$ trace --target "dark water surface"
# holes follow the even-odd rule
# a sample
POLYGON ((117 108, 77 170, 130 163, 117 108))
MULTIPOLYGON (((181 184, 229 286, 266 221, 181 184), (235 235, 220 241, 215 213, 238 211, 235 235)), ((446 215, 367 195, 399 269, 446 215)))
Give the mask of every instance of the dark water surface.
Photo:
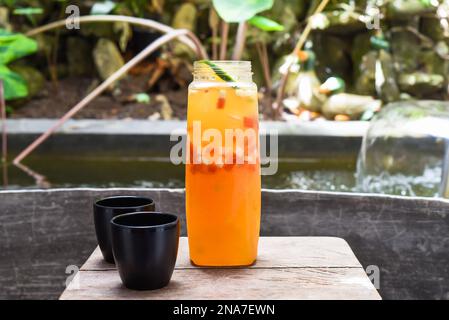
MULTIPOLYGON (((74 156, 45 154, 33 155, 26 159, 25 165, 37 174, 44 176, 52 188, 69 187, 143 187, 166 188, 184 188, 184 165, 174 165, 166 158, 142 157, 99 157, 87 155, 74 156)), ((349 155, 344 157, 332 158, 322 156, 302 158, 280 158, 276 175, 262 177, 262 187, 273 189, 296 189, 330 191, 353 191, 356 182, 355 175, 356 155, 349 155)), ((1 170, 2 189, 39 188, 34 178, 24 171, 12 165, 7 166, 7 185, 5 181, 5 170, 1 170)))

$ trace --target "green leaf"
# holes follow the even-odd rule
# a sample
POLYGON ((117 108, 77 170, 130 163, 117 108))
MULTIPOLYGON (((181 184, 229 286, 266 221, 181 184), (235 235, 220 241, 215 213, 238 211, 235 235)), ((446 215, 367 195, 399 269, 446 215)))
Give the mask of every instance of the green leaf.
POLYGON ((218 77, 227 82, 235 82, 235 80, 221 68, 214 63, 208 60, 201 60, 200 63, 203 63, 209 66, 214 72, 218 77))
POLYGON ((28 94, 27 84, 25 80, 18 74, 12 71, 7 67, 3 65, 0 65, 0 77, 3 81, 4 88, 5 100, 9 100, 26 97, 28 94))
POLYGON ((136 102, 144 104, 149 104, 151 99, 150 100, 150 96, 146 93, 138 93, 133 96, 133 97, 136 102))
POLYGON ((13 14, 18 15, 38 15, 43 13, 44 12, 42 8, 37 8, 30 7, 26 8, 18 8, 13 10, 13 14))
POLYGON ((269 31, 267 32, 274 31, 283 31, 284 27, 280 24, 268 18, 261 16, 255 16, 248 20, 249 24, 258 28, 264 31, 269 31))
POLYGON ((30 54, 36 52, 38 47, 36 41, 25 36, 25 35, 18 33, 12 33, 4 29, 0 29, 0 64, 6 64, 13 61, 30 54))
POLYGON ((246 21, 250 19, 257 14, 263 11, 270 9, 273 5, 273 0, 213 0, 213 4, 215 9, 220 17, 225 21, 229 23, 246 21))
POLYGON ((432 1, 430 0, 420 0, 421 4, 426 7, 432 7, 432 1))
POLYGON ((92 6, 90 14, 93 15, 101 15, 108 14, 116 7, 116 3, 112 2, 114 1, 107 0, 103 2, 98 2, 96 3, 92 6))

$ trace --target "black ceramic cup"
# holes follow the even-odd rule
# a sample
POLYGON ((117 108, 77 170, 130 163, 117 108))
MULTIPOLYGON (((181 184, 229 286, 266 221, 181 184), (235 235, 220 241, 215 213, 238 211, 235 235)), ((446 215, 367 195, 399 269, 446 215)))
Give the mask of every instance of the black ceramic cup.
POLYGON ((100 248, 104 258, 104 260, 110 263, 114 263, 114 260, 112 251, 111 228, 110 222, 112 218, 118 215, 127 213, 143 211, 155 211, 155 204, 153 200, 145 197, 131 196, 115 196, 102 199, 95 202, 93 206, 94 216, 94 221, 97 239, 100 248))
POLYGON ((172 214, 153 212, 139 212, 121 215, 114 217, 111 221, 113 251, 114 257, 119 274, 123 283, 127 288, 137 290, 152 290, 161 288, 167 285, 171 278, 176 262, 179 241, 180 225, 178 217, 172 214))

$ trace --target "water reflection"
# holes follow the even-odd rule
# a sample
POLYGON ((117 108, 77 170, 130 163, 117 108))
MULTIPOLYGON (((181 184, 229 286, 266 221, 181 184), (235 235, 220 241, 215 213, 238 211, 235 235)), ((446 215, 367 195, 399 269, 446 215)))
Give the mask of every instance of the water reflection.
POLYGON ((13 164, 17 167, 34 179, 37 187, 45 189, 45 188, 49 188, 52 186, 51 185, 47 178, 43 175, 33 170, 29 167, 21 163, 16 163, 18 164, 13 164))
MULTIPOLYGON (((113 187, 156 188, 184 188, 184 165, 172 165, 168 158, 134 157, 110 157, 98 155, 71 155, 35 154, 27 158, 27 164, 20 167, 9 165, 9 189, 39 188, 52 187, 57 188, 66 187, 70 188, 79 187, 113 187)), ((280 159, 278 172, 274 176, 262 176, 262 184, 263 188, 280 189, 294 189, 336 191, 351 191, 355 185, 355 179, 354 174, 357 154, 349 154, 340 158, 330 158, 323 155, 315 155, 317 157, 280 159)))
POLYGON ((2 167, 2 179, 4 188, 7 188, 8 186, 8 168, 6 162, 3 162, 3 160, 1 165, 2 167))

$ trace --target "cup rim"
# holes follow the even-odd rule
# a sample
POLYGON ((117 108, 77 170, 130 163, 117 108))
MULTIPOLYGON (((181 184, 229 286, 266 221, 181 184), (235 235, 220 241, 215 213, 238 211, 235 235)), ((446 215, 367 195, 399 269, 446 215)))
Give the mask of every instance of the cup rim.
POLYGON ((116 196, 112 196, 104 198, 99 199, 94 202, 94 206, 101 208, 112 209, 134 209, 150 205, 154 205, 155 201, 151 198, 142 196, 124 195, 118 195, 116 196), (148 200, 148 203, 140 205, 130 206, 109 206, 100 204, 100 202, 108 200, 117 199, 127 199, 125 198, 131 199, 129 198, 136 199, 148 200))
POLYGON ((179 217, 173 213, 161 212, 143 211, 139 211, 141 212, 134 212, 122 214, 116 216, 111 219, 110 223, 114 226, 119 228, 135 230, 145 230, 168 229, 177 225, 179 221, 179 217), (155 214, 167 216, 176 218, 175 219, 175 220, 167 223, 155 225, 141 226, 132 226, 124 224, 116 223, 118 222, 114 221, 124 216, 140 215, 144 214, 155 214))

